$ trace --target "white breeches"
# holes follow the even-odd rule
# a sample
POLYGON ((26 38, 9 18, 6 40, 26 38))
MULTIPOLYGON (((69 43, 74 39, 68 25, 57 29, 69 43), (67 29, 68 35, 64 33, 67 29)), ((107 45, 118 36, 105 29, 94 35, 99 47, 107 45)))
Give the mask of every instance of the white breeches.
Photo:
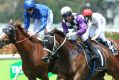
MULTIPOLYGON (((86 41, 89 37, 90 35, 90 38, 94 37, 95 35, 98 31, 97 27, 98 29, 98 26, 96 25, 97 24, 93 25, 92 26, 88 28, 86 33, 81 36, 83 37, 81 37, 83 41, 86 41)), ((104 35, 106 21, 104 20, 102 20, 102 27, 101 25, 102 28, 100 34, 98 34, 98 38, 100 38, 104 41, 106 41, 105 33, 104 35)))
MULTIPOLYGON (((46 29, 42 30, 44 31, 39 32, 38 36, 37 34, 38 37, 36 37, 40 40, 43 40, 44 36, 47 30, 47 32, 49 32, 54 29, 52 25, 53 25, 53 14, 51 10, 48 12, 50 13, 47 19, 47 22, 46 29)), ((34 25, 33 32, 37 32, 35 31, 39 30, 39 28, 41 25, 40 26, 41 22, 39 19, 35 19, 34 25)))

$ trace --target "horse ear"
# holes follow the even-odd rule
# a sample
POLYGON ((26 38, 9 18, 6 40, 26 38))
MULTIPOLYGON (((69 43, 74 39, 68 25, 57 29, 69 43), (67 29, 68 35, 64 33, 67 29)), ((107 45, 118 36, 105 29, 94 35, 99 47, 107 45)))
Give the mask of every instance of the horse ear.
POLYGON ((10 19, 9 24, 13 23, 13 21, 14 20, 10 19))
POLYGON ((18 19, 15 23, 15 25, 21 25, 21 23, 18 19))

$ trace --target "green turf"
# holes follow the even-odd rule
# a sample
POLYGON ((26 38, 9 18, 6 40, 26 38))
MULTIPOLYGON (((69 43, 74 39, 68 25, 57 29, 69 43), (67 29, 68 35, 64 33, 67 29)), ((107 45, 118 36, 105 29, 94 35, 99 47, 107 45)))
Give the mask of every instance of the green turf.
MULTIPOLYGON (((0 67, 0 80, 12 80, 14 79, 10 79, 10 65, 20 61, 21 60, 0 60, 0 64, 1 62, 0 67)), ((57 76, 58 75, 54 75, 50 73, 48 74, 50 79, 51 80, 56 80, 57 76)), ((26 80, 28 79, 24 76, 26 75, 19 75, 17 80, 26 80)), ((107 73, 104 78, 106 80, 112 80, 112 77, 107 75, 107 73)), ((38 78, 37 80, 39 80, 38 78)))

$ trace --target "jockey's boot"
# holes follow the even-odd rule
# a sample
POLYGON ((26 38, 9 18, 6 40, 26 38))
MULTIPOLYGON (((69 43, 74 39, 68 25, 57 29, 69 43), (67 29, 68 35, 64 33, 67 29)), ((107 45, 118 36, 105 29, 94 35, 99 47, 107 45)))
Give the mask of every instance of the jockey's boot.
POLYGON ((105 47, 106 45, 115 56, 117 54, 117 50, 113 43, 110 41, 105 41, 104 44, 105 42, 105 47))
POLYGON ((98 58, 98 56, 94 50, 93 46, 89 40, 87 40, 84 42, 86 46, 87 46, 89 51, 90 51, 91 55, 91 60, 97 58, 98 58))

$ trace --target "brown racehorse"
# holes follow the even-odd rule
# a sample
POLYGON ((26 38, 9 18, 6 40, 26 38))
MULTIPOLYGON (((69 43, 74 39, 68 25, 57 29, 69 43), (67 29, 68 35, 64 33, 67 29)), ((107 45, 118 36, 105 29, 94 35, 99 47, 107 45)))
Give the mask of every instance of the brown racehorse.
MULTIPOLYGON (((117 55, 114 56, 118 59, 119 62, 119 40, 115 40, 115 39, 108 38, 108 40, 112 42, 116 48, 117 50, 117 55)), ((112 75, 115 76, 115 80, 118 80, 119 78, 118 76, 112 75)), ((112 33, 114 36, 114 34, 118 35, 119 33, 112 33)), ((117 72, 117 74, 118 74, 118 73, 117 72)))
MULTIPOLYGON (((87 77, 89 77, 90 70, 87 64, 86 59, 84 53, 85 55, 85 51, 79 51, 77 50, 77 46, 65 38, 65 34, 60 31, 56 29, 54 30, 45 37, 44 42, 45 47, 50 50, 50 53, 52 50, 52 54, 58 55, 59 57, 59 68, 60 74, 58 75, 62 77, 62 80, 91 80, 87 77)), ((105 72, 106 72, 111 75, 116 79, 114 80, 119 80, 119 75, 118 77, 119 73, 118 71, 119 69, 119 60, 115 58, 116 57, 112 55, 110 51, 106 47, 101 44, 99 44, 93 43, 93 45, 98 47, 98 49, 103 53, 101 54, 105 57, 106 61, 106 66, 104 70, 100 72, 94 72, 94 74, 91 79, 92 80, 105 80, 103 79, 105 72)))
POLYGON ((48 75, 48 71, 49 67, 48 67, 49 65, 41 60, 41 57, 46 55, 48 54, 47 51, 43 50, 43 47, 42 42, 36 40, 27 34, 21 26, 19 22, 14 22, 10 21, 7 27, 3 29, 3 33, 4 32, 7 34, 9 42, 14 44, 16 46, 18 53, 19 53, 22 60, 22 68, 25 75, 28 79, 29 80, 36 80, 36 78, 39 78, 43 80, 49 80, 48 75))

